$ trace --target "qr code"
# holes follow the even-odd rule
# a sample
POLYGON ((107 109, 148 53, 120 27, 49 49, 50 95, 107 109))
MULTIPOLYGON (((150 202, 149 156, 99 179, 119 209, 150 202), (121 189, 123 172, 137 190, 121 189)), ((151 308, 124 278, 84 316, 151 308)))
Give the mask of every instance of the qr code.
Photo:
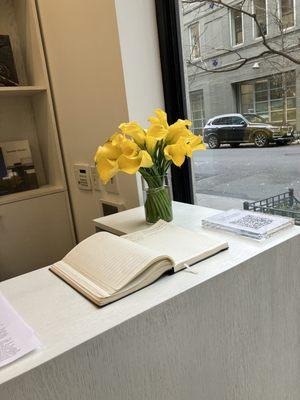
POLYGON ((231 223, 242 227, 254 229, 259 229, 272 223, 272 219, 265 217, 251 215, 247 215, 239 219, 231 221, 231 223))

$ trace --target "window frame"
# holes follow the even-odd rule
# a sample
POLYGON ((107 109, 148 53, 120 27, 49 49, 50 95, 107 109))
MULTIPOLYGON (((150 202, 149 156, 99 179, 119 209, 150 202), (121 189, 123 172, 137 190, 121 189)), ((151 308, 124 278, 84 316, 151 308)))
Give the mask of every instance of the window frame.
MULTIPOLYGON (((161 66, 165 105, 165 109, 168 115, 169 123, 173 123, 179 118, 187 118, 188 114, 187 110, 185 82, 181 33, 181 26, 179 4, 178 0, 155 0, 156 15, 159 43, 161 66)), ((171 175, 173 195, 173 200, 186 203, 194 204, 193 178, 191 161, 187 156, 185 161, 181 167, 171 166, 171 175)))
POLYGON ((230 38, 231 46, 234 48, 236 48, 244 45, 245 41, 244 24, 244 15, 241 11, 242 30, 242 42, 240 43, 235 43, 234 37, 236 36, 233 31, 233 30, 235 26, 233 15, 233 12, 237 10, 229 10, 229 20, 230 34, 230 38))
POLYGON ((205 126, 205 113, 204 96, 204 92, 203 88, 199 88, 201 89, 192 90, 194 91, 189 92, 189 99, 190 109, 191 119, 193 123, 193 127, 192 129, 195 134, 194 121, 201 121, 201 128, 195 128, 198 129, 203 129, 205 126), (200 99, 202 107, 200 110, 193 110, 192 107, 192 96, 195 96, 198 95, 202 98, 200 99), (201 117, 203 118, 193 118, 194 111, 195 112, 201 112, 201 117))
MULTIPOLYGON (((265 4, 266 24, 266 34, 263 36, 267 37, 269 33, 269 19, 268 12, 269 0, 265 0, 265 4)), ((256 40, 262 40, 262 36, 257 36, 257 26, 254 20, 252 21, 253 37, 256 40)), ((255 13, 255 0, 252 0, 252 13, 255 13)))
POLYGON ((188 27, 189 37, 190 50, 191 58, 190 56, 191 62, 195 62, 201 59, 201 52, 200 33, 200 22, 199 20, 191 23, 188 27), (198 34, 199 48, 199 57, 192 57, 193 52, 192 33, 192 27, 196 26, 197 25, 198 34))
MULTIPOLYGON (((281 100, 286 101, 286 107, 277 110, 273 110, 273 112, 280 111, 285 109, 286 113, 285 117, 287 125, 288 124, 294 125, 297 121, 293 119, 288 120, 288 111, 292 111, 297 110, 297 95, 291 97, 286 95, 277 99, 271 99, 271 91, 277 89, 271 89, 271 80, 272 74, 267 76, 242 82, 239 83, 238 95, 239 97, 239 111, 242 115, 243 112, 242 107, 243 106, 241 88, 242 84, 249 84, 253 85, 253 90, 252 94, 253 102, 253 113, 261 115, 261 112, 257 111, 257 103, 261 103, 258 101, 256 101, 256 94, 265 90, 255 90, 255 83, 259 81, 267 81, 267 100, 260 102, 267 102, 268 106, 268 110, 267 112, 270 123, 276 123, 281 121, 272 121, 272 101, 281 100), (288 99, 296 99, 296 103, 295 107, 288 107, 288 99)), ((295 87, 297 85, 296 70, 293 69, 291 70, 283 72, 287 74, 290 73, 295 73, 295 87)), ((282 89, 281 85, 278 89, 282 89)), ((290 87, 294 85, 289 85, 290 87)))
MULTIPOLYGON (((285 31, 287 31, 295 29, 296 25, 296 0, 292 0, 293 2, 293 25, 283 29, 285 29, 285 31)), ((279 15, 282 20, 282 1, 284 0, 278 0, 279 5, 278 9, 279 11, 279 15)))

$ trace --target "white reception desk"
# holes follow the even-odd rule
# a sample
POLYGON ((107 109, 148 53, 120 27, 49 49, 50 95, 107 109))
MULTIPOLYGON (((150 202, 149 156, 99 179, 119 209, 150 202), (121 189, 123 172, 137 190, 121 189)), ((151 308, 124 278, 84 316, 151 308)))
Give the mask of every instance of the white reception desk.
MULTIPOLYGON (((217 237, 227 237, 230 249, 202 262, 193 267, 197 275, 184 271, 172 276, 166 276, 147 288, 101 309, 96 307, 44 268, 1 283, 0 290, 35 331, 42 343, 42 348, 0 370, 0 400, 7 400, 149 400, 203 400, 300 400, 300 341, 300 229, 296 227, 284 231, 262 243, 222 232, 210 233, 217 237)), ((96 220, 98 228, 120 233, 145 227, 142 208, 96 220)), ((175 223, 197 231, 201 229, 201 218, 217 212, 212 209, 174 203, 175 223)))

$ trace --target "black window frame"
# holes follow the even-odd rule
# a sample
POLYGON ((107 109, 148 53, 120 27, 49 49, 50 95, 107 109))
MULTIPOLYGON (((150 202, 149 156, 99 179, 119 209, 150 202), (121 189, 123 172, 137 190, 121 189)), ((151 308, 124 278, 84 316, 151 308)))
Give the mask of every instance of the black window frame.
MULTIPOLYGON (((165 109, 168 115, 169 122, 173 123, 179 118, 187 118, 187 108, 182 48, 179 3, 177 0, 155 0, 157 22, 161 65, 165 104, 165 109)), ((181 202, 194 204, 193 180, 192 173, 191 160, 187 157, 184 163, 180 168, 172 165, 171 169, 173 196, 173 200, 181 202)))

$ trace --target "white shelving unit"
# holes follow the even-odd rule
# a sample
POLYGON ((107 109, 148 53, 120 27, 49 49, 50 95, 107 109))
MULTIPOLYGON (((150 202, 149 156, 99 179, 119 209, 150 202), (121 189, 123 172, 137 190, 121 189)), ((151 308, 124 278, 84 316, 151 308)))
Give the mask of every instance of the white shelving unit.
POLYGON ((52 100, 35 0, 0 0, 0 33, 10 36, 19 82, 19 86, 13 87, 0 87, 0 142, 28 139, 37 175, 39 188, 18 193, 0 196, 0 240, 1 244, 0 259, 0 280, 8 278, 34 269, 53 262, 63 256, 75 243, 73 227, 62 159, 52 100), (24 213, 28 213, 25 218, 24 213))

